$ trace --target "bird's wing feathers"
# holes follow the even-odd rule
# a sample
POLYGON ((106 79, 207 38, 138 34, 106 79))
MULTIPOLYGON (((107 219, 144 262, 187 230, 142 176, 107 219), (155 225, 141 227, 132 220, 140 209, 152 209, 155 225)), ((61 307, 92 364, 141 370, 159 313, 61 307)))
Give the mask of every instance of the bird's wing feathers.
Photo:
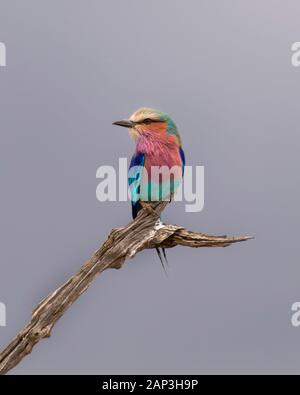
POLYGON ((145 161, 145 154, 141 153, 135 153, 132 158, 131 161, 128 172, 128 183, 130 188, 131 196, 132 213, 132 217, 135 218, 141 208, 139 201, 140 189, 141 179, 145 161))
POLYGON ((182 163, 182 174, 184 174, 184 169, 186 161, 185 159, 185 155, 183 150, 180 146, 179 151, 180 156, 182 163))

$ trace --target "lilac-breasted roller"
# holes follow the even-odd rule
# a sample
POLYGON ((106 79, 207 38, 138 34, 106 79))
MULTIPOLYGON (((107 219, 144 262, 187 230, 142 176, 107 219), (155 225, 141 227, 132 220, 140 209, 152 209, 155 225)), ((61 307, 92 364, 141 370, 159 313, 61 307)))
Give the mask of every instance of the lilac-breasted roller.
MULTIPOLYGON (((131 193, 132 215, 134 219, 145 204, 149 202, 164 200, 171 200, 176 190, 182 181, 185 163, 185 156, 182 147, 180 134, 175 124, 168 114, 149 108, 140 108, 128 119, 114 122, 113 124, 128 128, 130 134, 134 140, 136 145, 135 152, 131 160, 128 173, 128 181, 131 193)), ((164 268, 161 252, 157 249, 158 255, 164 268)), ((166 255, 163 248, 163 253, 166 261, 166 255)))

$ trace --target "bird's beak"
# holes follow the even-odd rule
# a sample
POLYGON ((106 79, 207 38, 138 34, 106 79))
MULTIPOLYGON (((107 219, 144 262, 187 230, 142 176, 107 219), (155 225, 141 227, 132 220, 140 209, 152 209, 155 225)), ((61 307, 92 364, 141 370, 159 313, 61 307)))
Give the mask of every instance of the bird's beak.
POLYGON ((129 128, 133 128, 134 126, 134 122, 129 120, 122 120, 114 122, 113 121, 113 125, 121 126, 124 127, 129 128))

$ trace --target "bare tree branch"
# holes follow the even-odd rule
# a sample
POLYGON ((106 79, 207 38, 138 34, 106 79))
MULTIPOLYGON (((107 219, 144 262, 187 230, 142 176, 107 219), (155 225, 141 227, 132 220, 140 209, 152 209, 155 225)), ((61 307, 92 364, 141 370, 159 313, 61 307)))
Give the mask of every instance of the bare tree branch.
POLYGON ((112 230, 105 242, 81 268, 81 269, 66 282, 40 302, 33 312, 30 321, 0 354, 0 374, 4 374, 17 365, 25 356, 31 352, 34 345, 42 339, 50 336, 53 326, 66 311, 87 288, 96 277, 105 270, 109 268, 120 269, 127 258, 131 258, 144 249, 158 247, 170 248, 178 245, 190 247, 225 247, 237 242, 245 241, 253 238, 248 236, 238 237, 214 236, 189 231, 177 225, 160 225, 156 223, 167 202, 153 204, 151 209, 144 208, 135 220, 125 227, 112 230))

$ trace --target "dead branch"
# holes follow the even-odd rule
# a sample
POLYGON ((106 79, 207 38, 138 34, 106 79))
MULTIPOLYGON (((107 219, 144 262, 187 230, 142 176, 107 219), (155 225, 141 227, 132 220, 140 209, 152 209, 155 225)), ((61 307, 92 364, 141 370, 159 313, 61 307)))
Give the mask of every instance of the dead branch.
POLYGON ((158 247, 172 248, 178 245, 190 247, 225 247, 237 242, 245 241, 253 238, 248 236, 238 237, 216 236, 192 232, 176 225, 156 225, 156 222, 167 203, 161 202, 154 205, 152 210, 143 209, 135 220, 125 227, 112 230, 105 242, 81 268, 74 276, 40 302, 33 312, 30 321, 0 354, 0 374, 4 374, 17 365, 27 354, 31 353, 33 347, 42 339, 50 336, 53 326, 66 311, 87 288, 96 277, 105 270, 109 268, 120 269, 127 258, 131 258, 144 249, 158 247))

